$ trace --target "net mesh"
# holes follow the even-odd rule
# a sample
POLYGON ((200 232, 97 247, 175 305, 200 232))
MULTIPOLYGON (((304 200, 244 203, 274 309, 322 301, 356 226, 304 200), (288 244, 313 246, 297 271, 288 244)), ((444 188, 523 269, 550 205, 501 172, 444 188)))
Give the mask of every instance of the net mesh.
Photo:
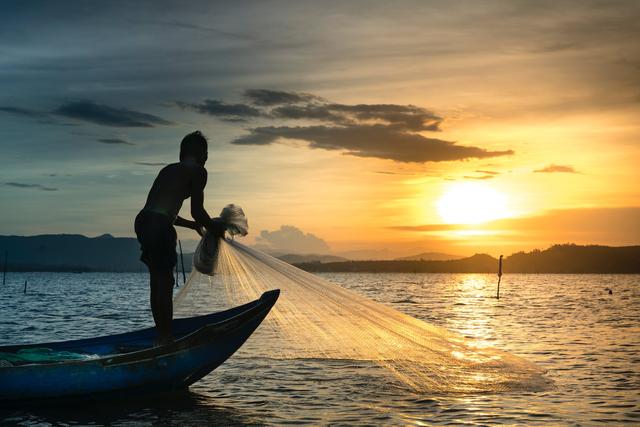
POLYGON ((177 316, 188 316, 208 313, 244 303, 259 298, 263 292, 273 289, 281 289, 280 298, 256 333, 240 351, 246 355, 283 359, 294 358, 316 358, 362 360, 374 362, 396 377, 400 382, 420 392, 499 392, 517 390, 533 391, 546 388, 549 384, 537 366, 517 356, 489 347, 480 346, 462 336, 416 319, 293 266, 262 252, 230 240, 221 240, 214 274, 210 276, 193 271, 185 284, 176 295, 174 302, 177 316))

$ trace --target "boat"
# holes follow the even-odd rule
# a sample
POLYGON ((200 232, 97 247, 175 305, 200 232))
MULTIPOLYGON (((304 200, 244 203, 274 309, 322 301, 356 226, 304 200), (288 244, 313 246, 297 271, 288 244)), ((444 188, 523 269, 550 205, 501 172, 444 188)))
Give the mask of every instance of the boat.
POLYGON ((8 406, 65 400, 75 401, 113 396, 139 396, 185 389, 215 369, 240 348, 267 315, 277 300, 280 290, 273 290, 264 293, 259 299, 228 310, 207 315, 173 320, 172 324, 175 341, 169 345, 154 347, 156 332, 154 327, 127 333, 69 341, 23 345, 1 346, 0 353, 16 354, 37 349, 47 349, 53 352, 78 355, 82 358, 55 362, 8 364, 14 366, 0 366, 0 406, 8 406))

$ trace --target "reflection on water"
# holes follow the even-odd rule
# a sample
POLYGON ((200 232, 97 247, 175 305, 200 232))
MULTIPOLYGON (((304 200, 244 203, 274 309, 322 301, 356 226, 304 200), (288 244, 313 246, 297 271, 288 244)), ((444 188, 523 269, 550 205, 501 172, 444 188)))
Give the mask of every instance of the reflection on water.
MULTIPOLYGON (((38 425, 246 425, 281 424, 292 421, 311 424, 454 424, 553 425, 640 422, 640 282, 640 276, 570 275, 504 275, 500 300, 495 300, 495 275, 366 274, 332 274, 325 277, 411 315, 529 359, 548 371, 547 376, 556 382, 553 389, 540 393, 525 393, 458 395, 418 395, 406 389, 372 365, 360 361, 315 359, 277 360, 256 357, 233 357, 186 393, 124 402, 107 402, 71 407, 27 408, 0 411, 0 418, 7 424, 38 425), (613 288, 613 296, 604 291, 613 288)), ((4 343, 43 341, 109 334, 148 326, 152 323, 147 304, 146 275, 110 274, 14 273, 0 295, 0 341, 4 343), (24 279, 29 279, 29 292, 22 295, 24 279)))

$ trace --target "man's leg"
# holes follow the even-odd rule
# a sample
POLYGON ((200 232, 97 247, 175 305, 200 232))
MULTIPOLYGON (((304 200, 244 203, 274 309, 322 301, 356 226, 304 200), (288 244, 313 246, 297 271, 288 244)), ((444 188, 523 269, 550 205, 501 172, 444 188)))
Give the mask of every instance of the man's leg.
POLYGON ((159 344, 163 345, 171 343, 173 340, 171 328, 172 316, 173 316, 172 293, 174 282, 173 274, 171 270, 160 270, 152 269, 150 272, 150 293, 151 307, 158 334, 159 344))

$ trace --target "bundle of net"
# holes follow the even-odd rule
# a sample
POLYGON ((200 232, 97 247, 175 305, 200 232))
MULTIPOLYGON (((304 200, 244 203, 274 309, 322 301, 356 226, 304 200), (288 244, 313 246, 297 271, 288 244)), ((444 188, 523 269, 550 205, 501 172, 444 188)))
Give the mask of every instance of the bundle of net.
MULTIPOLYGON (((264 291, 280 289, 280 298, 263 323, 241 350, 241 354, 281 359, 311 358, 316 359, 362 360, 374 363, 385 369, 403 384, 419 392, 446 393, 500 392, 517 390, 534 391, 548 388, 549 382, 537 366, 515 355, 479 344, 458 334, 414 318, 293 266, 256 249, 244 245, 231 238, 220 238, 207 233, 200 243, 194 257, 194 267, 186 283, 175 296, 174 303, 177 316, 199 315, 239 305, 259 298, 264 291)), ((230 204, 220 215, 227 224, 228 234, 247 234, 247 224, 241 209, 230 204)))

